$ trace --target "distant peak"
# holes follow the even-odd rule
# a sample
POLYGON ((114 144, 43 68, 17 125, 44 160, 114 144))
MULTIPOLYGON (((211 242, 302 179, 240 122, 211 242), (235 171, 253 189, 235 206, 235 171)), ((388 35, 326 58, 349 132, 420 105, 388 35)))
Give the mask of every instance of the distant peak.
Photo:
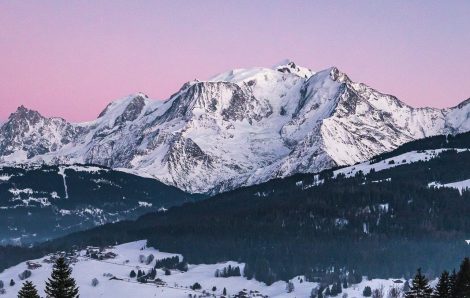
POLYGON ((24 105, 20 105, 17 109, 12 115, 16 114, 17 115, 26 115, 24 116, 33 115, 40 115, 39 112, 36 111, 31 109, 26 108, 24 105))
POLYGON ((334 81, 340 82, 342 83, 346 82, 350 82, 350 80, 348 76, 344 73, 340 71, 337 67, 334 66, 330 68, 330 78, 334 81))
POLYGON ((285 59, 281 60, 281 61, 277 63, 272 66, 273 69, 277 69, 279 67, 285 66, 289 64, 289 63, 293 63, 293 61, 289 59, 285 59))
POLYGON ((306 79, 310 78, 314 73, 312 70, 301 66, 298 66, 296 63, 289 59, 284 59, 279 63, 273 66, 273 69, 283 73, 289 73, 294 74, 306 79))
POLYGON ((39 112, 27 108, 23 105, 20 105, 14 113, 10 114, 9 118, 7 119, 10 121, 15 121, 25 119, 29 120, 33 123, 37 122, 38 121, 42 118, 43 118, 41 114, 39 112))

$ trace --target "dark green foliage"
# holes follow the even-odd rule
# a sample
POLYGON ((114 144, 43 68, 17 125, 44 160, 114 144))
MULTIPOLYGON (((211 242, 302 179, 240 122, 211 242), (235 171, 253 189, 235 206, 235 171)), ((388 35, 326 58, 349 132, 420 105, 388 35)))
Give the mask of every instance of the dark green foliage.
POLYGON ((324 296, 323 294, 324 290, 324 289, 321 285, 318 291, 317 296, 316 298, 323 298, 324 296))
POLYGON ((403 292, 405 293, 409 291, 410 291, 411 287, 408 280, 406 280, 403 287, 403 292))
POLYGON ((20 280, 24 280, 28 278, 32 275, 32 272, 29 270, 25 270, 18 275, 18 276, 20 280))
MULTIPOLYGON (((15 265, 23 261, 36 259, 48 253, 44 250, 38 249, 34 249, 18 246, 8 245, 6 246, 0 246, 0 271, 15 265)), ((2 229, 8 230, 7 222, 4 227, 2 221, 5 221, 9 218, 3 217, 1 210, 0 211, 0 235, 9 235, 7 234, 2 234, 2 229)), ((27 219, 26 215, 25 213, 23 220, 27 219)), ((2 197, 0 194, 0 202, 2 201, 2 197)))
POLYGON ((212 289, 213 293, 214 292, 217 290, 216 286, 213 286, 212 289))
POLYGON ((225 287, 224 286, 222 294, 225 295, 227 295, 227 291, 225 287))
POLYGON ((66 262, 64 258, 58 258, 53 267, 53 270, 51 276, 46 283, 45 291, 49 298, 72 298, 79 297, 79 291, 75 281, 71 276, 72 270, 66 262))
POLYGON ((155 278, 157 274, 157 272, 155 268, 153 268, 147 273, 146 277, 151 280, 155 279, 155 278))
POLYGON ((449 277, 449 281, 451 289, 451 297, 455 297, 456 295, 456 288, 457 274, 455 270, 456 269, 454 269, 449 277))
POLYGON ((93 278, 91 282, 91 285, 94 287, 98 286, 99 282, 100 281, 96 278, 93 278))
POLYGON ((191 286, 189 287, 193 290, 200 290, 202 288, 200 284, 197 282, 195 283, 191 286))
POLYGON ((186 261, 184 261, 180 262, 178 256, 173 256, 175 257, 171 257, 158 260, 155 261, 155 268, 159 268, 174 269, 182 271, 186 271, 188 270, 188 266, 186 261))
POLYGON ((133 270, 131 270, 130 274, 130 278, 135 278, 136 276, 136 272, 133 270))
POLYGON ((9 284, 11 287, 15 285, 15 281, 12 279, 11 279, 9 284))
POLYGON ((357 270, 353 270, 353 272, 349 272, 351 273, 348 275, 347 283, 350 284, 358 284, 362 282, 362 276, 357 270))
POLYGON ((215 277, 221 277, 225 278, 235 276, 241 276, 240 268, 237 266, 232 267, 230 264, 229 266, 225 267, 221 270, 217 269, 215 273, 215 277))
POLYGON ((430 298, 433 291, 432 290, 426 277, 421 273, 421 269, 418 269, 416 274, 412 282, 412 283, 411 287, 409 291, 405 293, 405 297, 408 298, 430 298))
POLYGON ((26 281, 18 293, 18 298, 40 298, 36 289, 36 288, 31 281, 26 281))
POLYGON ((444 271, 441 275, 435 289, 434 290, 433 295, 434 297, 447 298, 452 298, 453 296, 452 286, 451 278, 448 271, 444 271))
POLYGON ((288 281, 286 285, 286 289, 287 293, 290 293, 294 291, 295 287, 292 281, 288 281))
POLYGON ((152 254, 150 254, 146 259, 145 261, 146 265, 149 265, 154 259, 154 255, 152 254))
POLYGON ((470 297, 470 260, 467 256, 463 261, 460 266, 460 269, 456 277, 454 287, 454 294, 456 297, 460 297, 465 298, 470 297))
POLYGON ((366 286, 363 291, 363 296, 366 297, 371 297, 372 295, 372 291, 371 287, 367 286, 366 286))
POLYGON ((336 296, 340 294, 341 292, 342 294, 342 289, 341 282, 338 281, 334 283, 331 287, 331 288, 330 292, 331 296, 336 296))

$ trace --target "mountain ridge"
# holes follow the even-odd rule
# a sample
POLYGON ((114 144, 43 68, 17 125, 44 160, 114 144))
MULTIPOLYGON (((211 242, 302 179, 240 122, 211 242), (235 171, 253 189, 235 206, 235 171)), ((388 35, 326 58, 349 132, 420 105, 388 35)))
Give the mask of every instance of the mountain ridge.
MULTIPOLYGON (((470 106, 463 102, 455 107, 443 109, 429 108, 413 108, 391 95, 383 94, 362 83, 355 83, 335 66, 316 73, 289 60, 287 64, 266 68, 237 69, 219 74, 206 81, 193 80, 186 83, 166 101, 151 101, 144 93, 137 93, 109 104, 94 121, 79 123, 70 123, 60 118, 47 118, 31 113, 38 121, 32 122, 14 112, 0 128, 0 163, 8 164, 29 163, 89 163, 130 170, 193 193, 216 193, 298 173, 315 172, 335 166, 353 164, 394 149, 406 142, 438 134, 453 134, 470 130, 470 106)), ((22 108, 21 115, 27 114, 22 108)))

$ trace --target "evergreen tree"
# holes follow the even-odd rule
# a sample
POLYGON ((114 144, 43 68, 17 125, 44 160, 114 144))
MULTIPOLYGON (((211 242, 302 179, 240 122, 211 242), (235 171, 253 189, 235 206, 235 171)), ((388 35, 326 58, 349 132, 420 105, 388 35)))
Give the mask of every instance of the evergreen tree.
POLYGON ((18 293, 18 298, 40 298, 36 289, 32 282, 28 281, 26 281, 18 293))
POLYGON ((409 291, 410 291, 411 287, 410 288, 409 282, 410 281, 406 280, 403 287, 403 292, 405 293, 409 291))
POLYGON ((456 285, 457 275, 455 270, 455 268, 449 278, 451 293, 451 297, 456 297, 456 285))
POLYGON ((294 286, 293 282, 291 281, 289 281, 286 285, 286 289, 287 293, 289 293, 293 292, 295 287, 294 286))
POLYGON ((467 256, 463 261, 460 267, 460 269, 456 276, 454 288, 455 292, 454 293, 455 296, 461 298, 465 298, 470 297, 470 260, 467 256))
POLYGON ((406 298, 430 298, 432 293, 432 290, 429 285, 428 281, 425 276, 421 273, 421 268, 419 268, 412 282, 412 285, 410 291, 408 291, 405 295, 406 298))
POLYGON ((441 274, 441 275, 434 291, 433 294, 434 297, 445 298, 451 298, 452 296, 452 286, 450 277, 449 272, 445 271, 441 274))
POLYGON ((324 293, 324 287, 322 286, 320 286, 318 290, 317 298, 324 298, 323 291, 324 293))
POLYGON ((363 291, 363 296, 366 297, 371 297, 372 295, 372 291, 371 287, 367 286, 366 286, 363 291))
POLYGON ((12 278, 10 281, 10 284, 8 285, 13 286, 15 285, 15 282, 12 278))
POLYGON ((50 277, 46 283, 46 287, 45 291, 48 297, 53 298, 72 298, 79 297, 78 292, 78 288, 75 281, 71 276, 72 270, 66 262, 63 257, 57 259, 57 260, 53 267, 53 271, 50 277))
POLYGON ((223 289, 223 294, 224 296, 227 295, 227 291, 225 287, 223 289))
POLYGON ((136 276, 136 272, 133 270, 131 270, 130 274, 130 278, 135 278, 136 276))
POLYGON ((317 298, 317 297, 319 290, 318 288, 314 288, 311 290, 310 297, 311 298, 317 298))

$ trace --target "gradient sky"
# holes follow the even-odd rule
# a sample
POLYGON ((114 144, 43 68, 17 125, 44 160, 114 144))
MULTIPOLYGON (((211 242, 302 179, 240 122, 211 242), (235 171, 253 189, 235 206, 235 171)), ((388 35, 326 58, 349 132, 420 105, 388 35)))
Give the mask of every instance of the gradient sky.
POLYGON ((209 78, 213 75, 230 69, 254 66, 270 66, 286 58, 314 70, 336 66, 356 81, 363 82, 383 92, 393 94, 412 106, 448 107, 470 97, 470 1, 274 1, 189 1, 0 1, 0 120, 4 120, 21 104, 38 111, 47 116, 60 116, 71 121, 93 120, 109 101, 137 92, 144 92, 152 98, 166 99, 188 80, 209 78))

